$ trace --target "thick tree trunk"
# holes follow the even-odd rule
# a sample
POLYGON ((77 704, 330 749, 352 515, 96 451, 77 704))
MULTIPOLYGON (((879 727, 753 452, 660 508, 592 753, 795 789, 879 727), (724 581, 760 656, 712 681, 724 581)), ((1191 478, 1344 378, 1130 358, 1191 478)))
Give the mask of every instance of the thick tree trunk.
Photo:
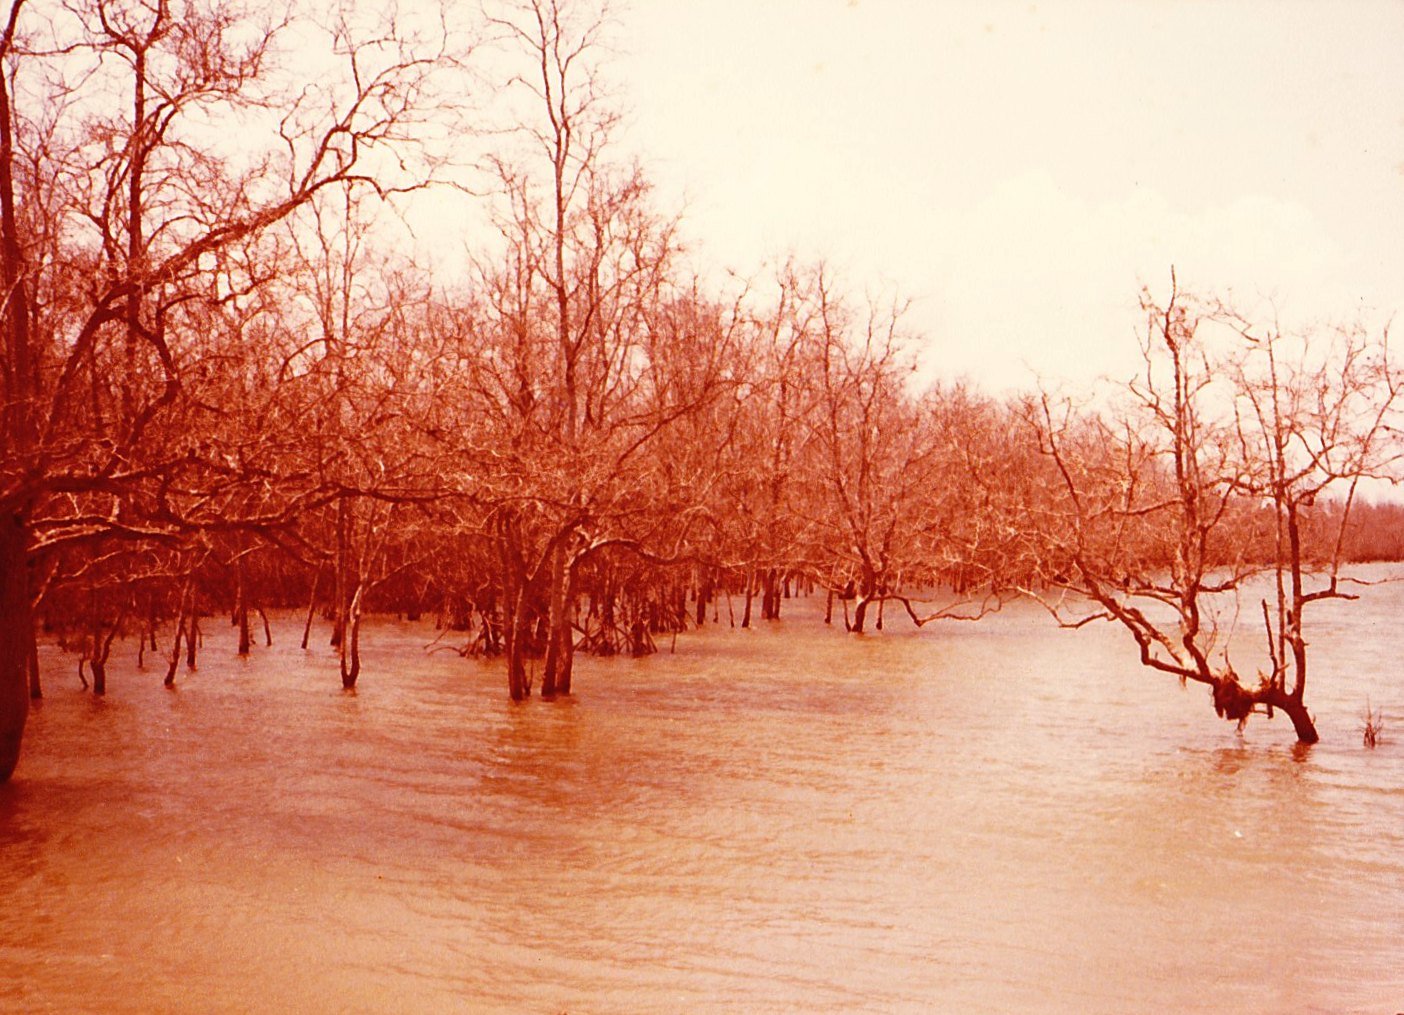
POLYGON ((561 544, 553 551, 549 565, 549 588, 546 642, 541 691, 541 698, 548 700, 553 699, 560 691, 563 666, 568 666, 568 658, 572 641, 570 634, 567 606, 567 566, 565 545, 561 544))
POLYGON ((1309 745, 1317 743, 1320 738, 1313 719, 1303 704, 1299 701, 1292 699, 1290 704, 1283 706, 1283 710, 1288 716, 1292 722, 1299 742, 1309 745))
POLYGON ((866 615, 869 603, 869 599, 865 594, 858 599, 855 608, 854 617, 850 630, 854 633, 864 633, 866 619, 866 615))
POLYGON ((1260 702, 1267 704, 1270 709, 1277 709, 1285 712, 1292 723, 1299 743, 1310 745, 1319 742, 1320 737, 1312 717, 1306 708, 1300 695, 1284 691, 1279 688, 1270 688, 1254 697, 1260 702))
POLYGON ((561 612, 557 623, 553 625, 552 636, 557 645, 558 655, 556 674, 556 694, 570 696, 572 689, 573 664, 575 643, 574 638, 574 622, 576 610, 577 591, 573 567, 567 564, 562 575, 561 612))
POLYGON ((556 678, 556 691, 558 695, 567 696, 572 693, 573 660, 574 652, 574 639, 570 618, 567 614, 564 629, 561 633, 562 645, 556 678))
MULTIPOLYGON (((20 240, 21 233, 13 175, 14 145, 9 70, 0 73, 0 294, 0 317, 5 366, 0 382, 0 455, 6 459, 7 473, 33 449, 36 432, 34 404, 39 391, 38 362, 31 340, 25 252, 20 240)), ((30 701, 30 665, 35 652, 27 534, 23 514, 11 503, 0 515, 0 783, 10 778, 17 764, 30 701)), ((0 43, 8 59, 15 41, 18 5, 12 5, 10 22, 0 43)))
POLYGON ((29 671, 34 650, 34 634, 29 594, 29 573, 26 548, 26 534, 19 518, 0 519, 0 782, 8 780, 17 764, 30 701, 29 671))
POLYGON ((706 620, 707 607, 714 593, 712 579, 709 573, 700 578, 697 591, 695 619, 698 627, 702 627, 706 620))

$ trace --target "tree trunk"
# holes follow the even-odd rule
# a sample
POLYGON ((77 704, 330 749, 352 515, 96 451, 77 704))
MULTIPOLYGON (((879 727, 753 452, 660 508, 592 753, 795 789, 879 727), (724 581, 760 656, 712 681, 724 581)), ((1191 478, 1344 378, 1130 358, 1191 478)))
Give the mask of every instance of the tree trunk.
POLYGON ((561 633, 562 643, 560 659, 556 676, 556 691, 558 695, 567 696, 571 694, 572 688, 574 641, 573 631, 570 617, 568 612, 561 633))
POLYGON ((197 644, 200 636, 199 625, 199 607, 197 595, 192 589, 186 634, 187 638, 186 664, 188 669, 196 670, 197 644))
POLYGON ((563 589, 560 615, 552 626, 551 637, 556 648, 555 691, 557 695, 567 696, 571 694, 575 643, 574 638, 575 592, 573 577, 568 567, 563 577, 563 589))
POLYGON ((498 610, 497 597, 495 593, 488 597, 486 602, 479 607, 479 614, 482 628, 480 636, 483 646, 485 656, 494 657, 501 654, 502 650, 501 633, 502 625, 498 610))
MULTIPOLYGON (((188 578, 177 605, 176 625, 168 668, 163 682, 165 687, 172 688, 175 684, 175 676, 181 654, 182 638, 186 636, 190 610, 193 606, 194 584, 193 575, 188 578)), ((151 646, 155 650, 155 636, 153 628, 151 635, 151 646)), ((151 624, 155 623, 153 610, 151 624)))
POLYGON ((308 608, 300 647, 305 651, 308 647, 310 634, 317 598, 318 585, 321 571, 319 567, 314 573, 312 582, 308 608))
POLYGON ((704 575, 700 578, 697 592, 696 609, 696 623, 699 628, 703 626, 706 620, 707 607, 714 594, 714 584, 710 572, 704 572, 704 575))
POLYGON ((29 593, 29 573, 26 549, 26 533, 19 519, 13 517, 0 520, 0 783, 10 778, 17 763, 30 700, 29 673, 34 646, 34 634, 29 593))
POLYGON ((748 571, 745 577, 745 599, 741 624, 742 629, 750 628, 753 594, 754 596, 754 572, 748 571))
POLYGON ((573 663, 575 643, 573 623, 576 611, 577 590, 573 568, 567 565, 563 575, 562 609, 559 626, 553 633, 558 642, 558 662, 556 676, 556 691, 558 695, 570 695, 572 690, 573 663))
POLYGON ((566 600, 567 573, 566 548, 563 542, 553 551, 549 565, 549 586, 546 642, 541 691, 541 697, 547 701, 557 696, 561 679, 561 670, 569 653, 571 639, 566 600))
POLYGON ((1299 742, 1309 745, 1317 743, 1319 739, 1319 734, 1315 726, 1313 719, 1303 704, 1298 699, 1291 699, 1291 703, 1282 707, 1292 722, 1299 742))
POLYGON ((251 644, 245 568, 243 556, 241 552, 236 561, 236 590, 234 620, 238 630, 237 654, 242 657, 249 656, 251 644))
POLYGON ((30 638, 30 647, 29 669, 30 675, 30 696, 32 700, 42 699, 43 695, 40 679, 37 638, 30 638))
MULTIPOLYGON (((9 68, 0 73, 0 286, 5 368, 0 378, 0 455, 6 459, 7 473, 33 449, 37 430, 34 405, 39 391, 38 360, 31 341, 26 256, 20 240, 21 233, 13 174, 15 117, 11 105, 9 68)), ((30 701, 29 669, 35 652, 27 532, 21 506, 12 504, 0 513, 0 783, 9 779, 17 764, 30 701)), ((12 6, 8 28, 0 42, 8 58, 13 53, 17 6, 12 6)))
POLYGON ((185 634, 187 620, 183 597, 180 611, 177 617, 177 624, 173 638, 171 654, 167 671, 163 683, 165 687, 170 688, 175 687, 175 676, 181 655, 182 639, 185 634))
POLYGON ((525 599, 525 590, 517 587, 508 597, 508 601, 504 606, 504 638, 510 698, 514 701, 523 701, 529 697, 531 689, 526 677, 525 658, 528 620, 525 599))
POLYGON ((853 620, 850 630, 854 633, 864 633, 866 614, 869 603, 869 599, 865 594, 858 599, 856 605, 853 620))
POLYGON ((359 647, 359 631, 364 588, 364 583, 358 584, 349 606, 343 626, 343 635, 340 647, 340 667, 343 689, 348 691, 355 690, 360 668, 359 647))
POLYGON ((1257 700, 1268 705, 1269 709, 1278 709, 1286 713, 1292 723, 1299 743, 1310 745, 1319 742, 1320 737, 1312 717, 1306 708, 1301 696, 1273 687, 1255 696, 1257 700))
POLYGON ((345 622, 349 593, 348 587, 349 525, 347 502, 344 497, 337 500, 336 559, 334 563, 333 588, 333 627, 329 641, 332 646, 340 646, 345 633, 345 622))

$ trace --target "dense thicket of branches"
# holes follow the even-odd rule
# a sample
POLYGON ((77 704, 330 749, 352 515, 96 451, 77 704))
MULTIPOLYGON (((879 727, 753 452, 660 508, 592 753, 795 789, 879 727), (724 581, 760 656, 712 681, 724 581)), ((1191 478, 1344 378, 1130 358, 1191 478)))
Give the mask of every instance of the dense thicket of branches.
POLYGON ((1243 690, 1229 664, 1200 657, 1204 627, 1167 636, 1124 597, 1145 592, 1193 625, 1199 595, 1232 590, 1267 566, 1278 590, 1264 608, 1273 660, 1254 702, 1282 708, 1301 685, 1285 681, 1302 640, 1300 575, 1319 562, 1333 596, 1343 559, 1401 553, 1398 508, 1360 505, 1355 481, 1391 472, 1386 429, 1395 383, 1372 342, 1349 334, 1307 372, 1289 360, 1287 339, 1215 310, 1241 337, 1240 355, 1211 361, 1193 350, 1180 296, 1163 312, 1147 364, 1173 357, 1171 388, 1151 371, 1126 405, 1076 409, 1047 400, 1000 402, 956 383, 917 388, 897 301, 853 301, 824 267, 787 263, 744 284, 707 286, 682 254, 676 219, 654 205, 646 175, 610 147, 616 112, 598 76, 608 12, 563 0, 504 0, 478 19, 486 60, 476 79, 460 75, 471 47, 422 11, 411 24, 342 7, 299 22, 200 0, 11 0, 0 47, 0 270, 4 325, 0 377, 0 779, 14 768, 29 694, 40 694, 34 639, 39 621, 76 649, 100 694, 114 638, 132 633, 174 682, 182 659, 194 666, 200 617, 232 616, 242 653, 254 650, 260 610, 295 605, 329 617, 347 689, 359 679, 360 617, 370 609, 432 614, 462 634, 463 650, 504 656, 510 696, 570 694, 575 651, 649 653, 658 635, 724 616, 743 626, 778 616, 789 592, 819 591, 853 631, 882 625, 885 606, 915 621, 978 616, 1018 590, 1075 589, 1133 629, 1147 662, 1185 677, 1243 690), (488 150, 469 175, 492 227, 464 242, 476 253, 465 278, 429 279, 380 240, 394 195, 435 185, 447 164, 435 145, 464 128, 465 104, 443 98, 470 80, 488 150))

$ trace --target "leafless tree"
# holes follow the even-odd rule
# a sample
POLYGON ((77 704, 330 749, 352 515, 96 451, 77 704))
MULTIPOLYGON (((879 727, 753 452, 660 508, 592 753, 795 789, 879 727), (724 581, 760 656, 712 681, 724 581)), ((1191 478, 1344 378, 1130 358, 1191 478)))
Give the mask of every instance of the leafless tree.
POLYGON ((1174 286, 1164 307, 1144 294, 1147 323, 1145 376, 1129 385, 1119 409, 1078 412, 1046 395, 1028 413, 1041 450, 1057 471, 1058 483, 1040 509, 1043 579, 1082 598, 1070 602, 1039 589, 1028 589, 1070 627, 1101 619, 1119 623, 1134 637, 1144 666, 1208 686, 1217 713, 1242 725, 1253 711, 1286 712, 1301 743, 1315 743, 1319 734, 1305 703, 1307 645, 1302 626, 1305 606, 1327 599, 1352 598, 1342 574, 1342 539, 1361 480, 1391 475, 1399 452, 1387 438, 1400 393, 1387 359, 1387 345, 1351 330, 1324 342, 1319 336, 1291 341, 1275 328, 1263 331, 1217 305, 1196 301, 1174 286), (1273 590, 1255 604, 1265 626, 1267 658, 1254 680, 1243 680, 1235 663, 1257 639, 1232 638, 1244 604, 1266 574, 1273 590), (1304 522, 1317 504, 1338 490, 1343 503, 1325 545, 1308 546, 1304 522))

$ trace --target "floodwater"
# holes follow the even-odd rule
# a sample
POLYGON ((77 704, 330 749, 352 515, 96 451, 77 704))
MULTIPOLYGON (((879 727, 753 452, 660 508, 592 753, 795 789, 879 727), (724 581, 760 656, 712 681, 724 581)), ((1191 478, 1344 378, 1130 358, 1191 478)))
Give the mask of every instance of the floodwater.
POLYGON ((200 668, 167 692, 159 665, 137 671, 134 643, 116 648, 106 701, 79 693, 72 657, 46 653, 47 697, 32 715, 20 770, 0 798, 0 1010, 29 1012, 950 1013, 1392 1013, 1404 1010, 1404 650, 1404 586, 1381 586, 1355 604, 1318 610, 1311 698, 1325 742, 1297 750, 1287 721, 1254 719, 1243 737, 1213 715, 1205 692, 1138 668, 1133 646, 1110 627, 1059 632, 1035 609, 1017 605, 983 622, 855 637, 822 626, 814 603, 787 603, 788 619, 752 632, 717 628, 683 635, 651 660, 580 660, 575 701, 510 705, 498 667, 424 649, 436 633, 427 625, 380 621, 370 627, 360 693, 343 695, 329 650, 299 651, 296 621, 275 622, 275 644, 239 661, 230 630, 210 621, 200 668), (1369 752, 1359 734, 1367 698, 1386 712, 1386 741, 1369 752))

